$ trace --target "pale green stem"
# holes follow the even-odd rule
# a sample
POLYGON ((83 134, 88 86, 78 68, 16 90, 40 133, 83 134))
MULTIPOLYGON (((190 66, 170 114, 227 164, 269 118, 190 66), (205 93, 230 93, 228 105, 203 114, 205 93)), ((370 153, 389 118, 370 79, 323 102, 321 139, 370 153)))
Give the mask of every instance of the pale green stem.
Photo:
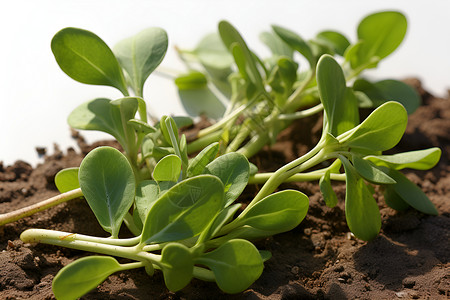
MULTIPOLYGON (((325 171, 323 170, 320 170, 311 172, 299 174, 295 174, 285 180, 284 182, 302 182, 318 180, 324 175, 325 171)), ((274 175, 274 171, 269 173, 262 173, 256 174, 250 177, 248 183, 251 184, 262 184, 268 181, 270 177, 274 175)), ((331 173, 330 176, 332 180, 345 181, 345 174, 341 174, 331 173)))
POLYGON ((278 119, 283 120, 292 120, 304 118, 315 114, 318 113, 323 110, 323 105, 324 104, 320 103, 319 104, 315 106, 308 109, 289 114, 280 114, 278 117, 278 119))
POLYGON ((225 118, 222 118, 221 120, 214 124, 206 128, 199 131, 197 135, 197 139, 213 133, 214 132, 220 129, 230 121, 238 117, 243 111, 249 107, 249 104, 244 104, 246 105, 242 105, 235 110, 225 118))
POLYGON ((135 235, 135 236, 139 236, 141 234, 141 230, 135 225, 133 217, 128 211, 125 215, 123 220, 128 229, 132 232, 131 233, 135 235))
POLYGON ((246 121, 252 121, 248 119, 240 126, 240 129, 237 135, 236 136, 229 145, 226 150, 226 153, 235 152, 238 148, 248 136, 250 133, 249 122, 246 121))
POLYGON ((49 230, 42 231, 45 229, 30 229, 31 231, 25 235, 27 237, 28 234, 32 234, 38 236, 42 233, 44 237, 69 241, 73 241, 74 240, 90 242, 102 244, 121 246, 136 246, 140 241, 140 236, 124 239, 116 239, 109 237, 97 237, 74 233, 65 232, 61 231, 49 230))
POLYGON ((3 214, 0 215, 0 226, 16 221, 25 217, 30 216, 36 213, 47 209, 67 201, 78 198, 83 196, 82 192, 80 188, 64 193, 58 195, 48 199, 26 207, 19 209, 15 211, 3 214))
POLYGON ((121 257, 140 261, 147 260, 160 265, 161 257, 162 256, 141 251, 139 245, 131 247, 120 246, 82 240, 77 240, 76 235, 68 234, 61 236, 59 231, 40 229, 27 229, 19 236, 24 243, 42 243, 65 247, 80 250, 121 257))

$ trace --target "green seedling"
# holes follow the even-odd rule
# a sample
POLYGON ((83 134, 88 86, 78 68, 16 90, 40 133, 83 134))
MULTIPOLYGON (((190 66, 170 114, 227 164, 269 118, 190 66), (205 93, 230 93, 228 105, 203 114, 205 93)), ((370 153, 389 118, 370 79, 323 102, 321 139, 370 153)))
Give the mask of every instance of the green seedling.
POLYGON ((420 189, 398 171, 408 167, 422 170, 432 168, 440 160, 441 150, 436 148, 382 156, 382 152, 392 148, 399 142, 405 131, 408 117, 406 110, 400 103, 392 101, 385 102, 373 111, 364 121, 360 123, 357 101, 354 91, 346 86, 344 72, 338 63, 330 55, 323 55, 317 65, 317 82, 319 95, 324 109, 323 134, 317 145, 305 155, 284 166, 274 173, 257 174, 251 178, 250 183, 265 183, 256 198, 263 197, 273 192, 282 182, 293 181, 319 180, 320 186, 326 205, 332 207, 336 205, 337 198, 332 188, 331 180, 345 180, 346 184, 345 211, 348 226, 356 237, 363 240, 370 240, 376 237, 381 227, 381 221, 378 206, 373 196, 372 184, 381 185, 385 191, 384 197, 388 206, 401 210, 410 206, 424 213, 435 215, 439 212, 420 189), (329 163, 328 167, 305 173, 309 169, 320 166, 324 162, 329 163), (342 165, 344 173, 340 172, 342 165))
MULTIPOLYGON (((92 256, 81 258, 64 267, 54 278, 53 289, 56 299, 75 299, 82 296, 97 286, 113 273, 129 269, 144 268, 150 276, 157 270, 162 271, 167 289, 177 291, 188 285, 192 278, 216 282, 220 289, 227 293, 238 293, 249 287, 262 274, 264 261, 270 258, 270 253, 256 248, 249 240, 265 237, 293 229, 302 221, 308 210, 308 199, 303 193, 293 190, 286 190, 271 194, 253 203, 252 208, 242 212, 233 220, 242 204, 235 202, 246 186, 250 175, 250 164, 242 154, 231 153, 215 158, 220 146, 215 142, 183 165, 183 153, 186 148, 176 150, 180 155, 169 154, 159 161, 154 170, 151 179, 137 182, 131 165, 125 155, 111 147, 100 147, 92 150, 84 159, 76 172, 79 176, 73 177, 76 171, 70 170, 61 173, 58 182, 62 183, 61 189, 79 184, 82 193, 102 228, 111 236, 106 238, 42 229, 28 229, 21 234, 21 240, 30 243, 44 243, 102 254, 107 256, 92 256), (135 236, 130 238, 119 238, 119 230, 124 222, 135 236), (126 258, 134 262, 120 263, 114 257, 126 258)), ((171 135, 165 126, 164 134, 171 135)), ((165 118, 169 125, 173 120, 165 118)))
POLYGON ((281 26, 272 26, 272 31, 261 33, 261 39, 271 50, 272 56, 266 59, 261 59, 251 50, 237 30, 227 21, 220 22, 217 34, 211 34, 205 37, 193 51, 179 50, 180 55, 186 63, 189 69, 188 74, 178 77, 175 81, 179 88, 181 99, 195 96, 197 102, 189 101, 191 103, 204 106, 210 98, 211 93, 215 93, 218 99, 226 99, 226 110, 222 118, 215 124, 200 131, 196 140, 189 144, 189 151, 200 149, 213 140, 221 141, 223 153, 237 151, 249 157, 257 153, 263 146, 274 143, 278 134, 295 120, 316 114, 323 110, 319 97, 316 76, 316 66, 321 56, 326 54, 338 57, 342 64, 346 81, 352 84, 360 107, 376 107, 389 100, 400 101, 407 109, 409 113, 413 112, 420 103, 417 93, 407 85, 397 80, 385 80, 373 83, 361 78, 360 74, 366 69, 375 68, 381 60, 393 52, 401 43, 405 35, 407 27, 406 19, 401 13, 388 11, 369 15, 359 23, 357 33, 357 41, 353 44, 343 35, 334 31, 323 31, 309 41, 305 40, 296 33, 281 26), (307 65, 302 67, 293 54, 298 53, 306 59, 307 65))
POLYGON ((84 197, 101 226, 111 236, 99 237, 41 229, 28 229, 20 235, 24 242, 40 242, 107 255, 85 257, 64 267, 54 279, 53 290, 58 299, 75 299, 90 291, 113 273, 143 267, 150 276, 157 270, 162 271, 166 285, 172 292, 182 289, 194 278, 215 282, 226 293, 237 293, 247 288, 261 275, 264 261, 270 258, 269 252, 257 249, 250 241, 294 229, 303 219, 308 209, 308 197, 296 190, 276 191, 283 182, 318 180, 326 205, 333 207, 339 202, 332 186, 332 180, 346 181, 345 212, 348 226, 357 238, 368 240, 375 238, 380 230, 381 222, 378 206, 374 198, 372 185, 382 185, 387 206, 400 210, 411 207, 428 214, 437 214, 437 210, 423 192, 399 171, 405 168, 429 169, 439 161, 441 151, 436 148, 389 155, 381 154, 396 145, 404 134, 408 116, 418 104, 417 95, 407 86, 397 81, 387 80, 373 83, 358 77, 362 71, 375 66, 398 47, 406 31, 406 19, 398 12, 384 12, 365 17, 358 27, 358 43, 352 44, 342 35, 333 31, 320 32, 314 40, 306 41, 290 30, 277 26, 262 36, 273 52, 273 57, 263 61, 252 52, 236 29, 226 21, 219 23, 219 36, 212 35, 193 53, 207 73, 196 73, 177 79, 178 88, 186 90, 214 83, 217 89, 230 96, 229 105, 223 118, 213 125, 199 132, 198 139, 189 144, 178 128, 193 122, 188 118, 163 117, 153 125, 149 124, 143 93, 145 80, 160 63, 167 48, 167 36, 160 28, 149 29, 121 42, 112 50, 94 33, 69 27, 56 34, 52 42, 52 49, 59 66, 71 77, 83 83, 113 86, 125 96, 116 100, 98 98, 78 106, 69 117, 69 125, 78 129, 103 131, 110 134, 122 145, 123 153, 110 147, 100 147, 90 152, 78 168, 65 169, 56 175, 55 182, 62 194, 30 208, 0 216, 0 224, 5 224, 67 200, 84 197), (317 145, 307 153, 272 173, 259 173, 247 159, 268 143, 275 141, 277 134, 294 120, 323 111, 323 133, 317 145), (244 210, 236 200, 250 182, 264 184, 244 210), (294 50, 305 57, 311 69, 299 73, 293 57, 294 50), (377 107, 364 121, 359 121, 359 107, 377 107), (130 238, 118 237, 123 223, 134 236, 130 238), (119 264, 117 257, 133 261, 119 264), (333 56, 342 56, 340 65, 333 56), (200 152, 189 160, 190 152, 200 152))

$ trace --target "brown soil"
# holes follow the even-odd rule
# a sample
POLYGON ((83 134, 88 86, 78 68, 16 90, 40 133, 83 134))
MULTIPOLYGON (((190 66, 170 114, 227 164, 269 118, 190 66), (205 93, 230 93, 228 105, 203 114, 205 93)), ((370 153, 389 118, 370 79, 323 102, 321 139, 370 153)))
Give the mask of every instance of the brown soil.
MULTIPOLYGON (((236 295, 227 295, 221 292, 215 284, 195 280, 180 292, 172 293, 166 289, 160 271, 150 278, 143 269, 113 274, 101 285, 82 299, 357 299, 449 299, 450 292, 450 205, 448 196, 450 192, 450 95, 445 99, 436 98, 422 90, 417 80, 409 80, 419 90, 423 98, 423 105, 411 116, 406 133, 396 150, 406 151, 438 146, 443 150, 442 160, 432 171, 407 171, 407 176, 424 190, 439 210, 439 216, 428 216, 411 209, 403 212, 397 212, 385 206, 381 195, 378 199, 382 217, 382 227, 380 235, 372 242, 364 242, 354 239, 349 233, 343 210, 344 186, 338 183, 335 189, 341 201, 333 210, 325 206, 316 183, 290 184, 281 187, 298 188, 310 197, 310 208, 306 218, 295 230, 257 242, 258 248, 270 250, 274 256, 266 262, 263 274, 248 290, 236 295)), ((35 245, 23 244, 19 238, 20 233, 27 228, 46 228, 101 236, 105 235, 84 201, 80 199, 66 203, 0 228, 0 299, 52 299, 51 282, 58 270, 75 259, 88 254, 80 251, 39 244, 35 245)), ((22 160, 7 168, 0 163, 0 213, 10 211, 36 202, 58 194, 52 180, 59 169, 79 165, 84 153, 96 145, 88 146, 84 144, 82 154, 69 149, 65 155, 60 151, 45 158, 45 162, 34 169, 22 160)), ((296 123, 281 135, 277 144, 270 149, 266 149, 252 160, 263 170, 273 170, 305 152, 317 141, 320 121, 316 116, 296 123)), ((249 186, 241 199, 248 199, 257 192, 258 186, 249 186)))

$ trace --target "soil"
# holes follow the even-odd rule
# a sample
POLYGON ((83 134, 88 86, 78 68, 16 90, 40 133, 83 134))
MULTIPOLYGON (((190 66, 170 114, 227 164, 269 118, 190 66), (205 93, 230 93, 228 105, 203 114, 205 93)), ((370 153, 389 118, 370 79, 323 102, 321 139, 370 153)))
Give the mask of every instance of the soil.
MULTIPOLYGON (((184 289, 176 293, 169 292, 165 287, 162 274, 158 272, 151 278, 142 270, 125 271, 112 275, 102 284, 81 299, 441 299, 450 299, 450 166, 450 93, 445 99, 437 98, 423 90, 418 80, 412 79, 406 81, 416 87, 423 99, 423 105, 411 116, 405 136, 394 151, 408 151, 437 146, 443 150, 442 159, 436 167, 429 171, 405 171, 408 177, 422 188, 439 210, 439 216, 428 216, 411 209, 399 213, 386 206, 380 193, 377 197, 382 217, 382 230, 374 241, 366 242, 355 239, 350 233, 345 221, 343 206, 345 187, 341 184, 336 184, 335 189, 340 200, 339 205, 332 209, 325 206, 316 183, 303 183, 284 185, 280 188, 297 188, 310 196, 310 208, 306 219, 292 231, 256 242, 258 248, 270 250, 273 256, 265 265, 264 273, 248 290, 236 295, 227 295, 221 292, 215 284, 194 280, 184 289)), ((106 236, 83 199, 77 199, 0 228, 0 299, 52 299, 51 282, 58 270, 72 261, 88 254, 81 251, 40 244, 24 244, 19 238, 20 233, 28 228, 46 228, 102 236, 106 236)), ((54 154, 45 157, 45 162, 33 169, 28 163, 19 160, 13 166, 4 166, 0 162, 0 213, 8 212, 58 194, 53 182, 55 174, 63 168, 79 165, 86 152, 104 142, 86 146, 81 137, 77 136, 82 151, 69 149, 64 153, 57 148, 54 154)), ((320 130, 321 120, 316 116, 294 123, 292 127, 283 132, 274 146, 263 150, 258 156, 251 160, 263 170, 273 170, 307 151, 317 141, 320 130)), ((241 198, 241 202, 251 198, 258 191, 259 186, 249 186, 241 198)))

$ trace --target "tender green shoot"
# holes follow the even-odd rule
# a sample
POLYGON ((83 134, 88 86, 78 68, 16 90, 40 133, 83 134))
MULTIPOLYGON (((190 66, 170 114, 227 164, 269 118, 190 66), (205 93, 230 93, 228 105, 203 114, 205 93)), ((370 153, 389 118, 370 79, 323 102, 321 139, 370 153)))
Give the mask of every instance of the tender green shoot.
MULTIPOLYGON (((39 242, 109 255, 105 257, 94 256, 80 259, 64 267, 55 278, 53 288, 57 299, 80 297, 94 288, 114 272, 144 267, 150 276, 156 269, 163 272, 165 284, 173 292, 183 288, 194 278, 216 282, 225 293, 237 293, 243 291, 261 275, 264 261, 270 257, 266 252, 260 252, 248 239, 262 238, 292 229, 297 226, 306 215, 309 199, 299 191, 288 190, 273 194, 260 201, 249 210, 233 219, 241 204, 233 204, 247 184, 250 174, 250 164, 242 154, 232 153, 215 158, 218 146, 216 142, 187 163, 192 162, 190 175, 183 180, 180 175, 181 160, 178 155, 169 154, 159 161, 154 170, 152 180, 136 181, 132 168, 125 155, 112 147, 100 147, 93 150, 82 161, 78 174, 78 180, 83 194, 102 227, 111 234, 110 239, 41 229, 28 229, 20 235, 24 242, 39 242), (118 232, 124 222, 136 236, 128 239, 118 238, 118 232), (111 256, 126 258, 136 262, 120 264, 111 256), (68 293, 63 292, 72 283, 75 290, 68 293)), ((166 125, 162 135, 170 137, 171 129, 166 125)), ((171 118, 165 118, 167 124, 173 124, 171 118)))

